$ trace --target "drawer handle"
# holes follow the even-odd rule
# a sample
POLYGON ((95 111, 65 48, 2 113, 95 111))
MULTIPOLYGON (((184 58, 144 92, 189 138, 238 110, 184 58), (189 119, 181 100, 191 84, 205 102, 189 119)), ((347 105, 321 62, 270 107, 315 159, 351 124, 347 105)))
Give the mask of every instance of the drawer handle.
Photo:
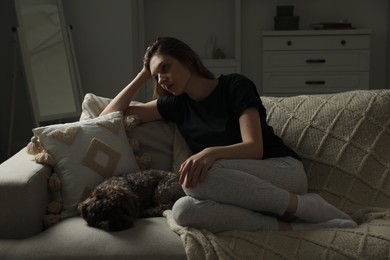
POLYGON ((306 63, 318 63, 316 64, 321 63, 326 63, 326 60, 324 59, 308 59, 307 58, 306 63))
POLYGON ((346 41, 345 40, 341 40, 340 43, 342 45, 346 45, 346 41))
POLYGON ((292 41, 287 41, 286 44, 287 46, 291 46, 292 45, 292 41))
POLYGON ((307 81, 305 82, 307 86, 308 85, 323 85, 327 82, 320 80, 310 80, 312 81, 307 81))

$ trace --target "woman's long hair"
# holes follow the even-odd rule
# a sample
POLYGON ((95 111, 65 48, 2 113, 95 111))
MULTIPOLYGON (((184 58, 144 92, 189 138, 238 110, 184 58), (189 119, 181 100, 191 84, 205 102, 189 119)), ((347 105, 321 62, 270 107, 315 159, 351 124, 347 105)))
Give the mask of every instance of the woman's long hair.
MULTIPOLYGON (((195 51, 191 49, 188 45, 181 41, 177 39, 170 37, 160 37, 147 48, 145 53, 143 61, 146 68, 150 69, 150 61, 153 56, 157 54, 161 54, 170 56, 176 59, 190 70, 205 78, 211 79, 215 79, 214 74, 207 69, 202 62, 200 58, 195 51)), ((159 85, 156 80, 154 91, 153 98, 157 98, 161 96, 167 95, 169 93, 159 85)))

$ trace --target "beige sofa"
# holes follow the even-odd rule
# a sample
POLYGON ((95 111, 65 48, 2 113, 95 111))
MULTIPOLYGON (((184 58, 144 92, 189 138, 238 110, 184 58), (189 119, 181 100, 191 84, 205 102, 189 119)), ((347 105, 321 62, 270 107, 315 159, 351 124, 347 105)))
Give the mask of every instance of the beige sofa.
MULTIPOLYGON (((323 95, 300 96, 287 98, 261 97, 268 111, 268 121, 285 141, 301 155, 308 175, 310 191, 319 193, 331 203, 352 215, 360 226, 353 229, 328 229, 300 232, 253 232, 231 231, 215 235, 207 231, 178 226, 173 220, 170 211, 165 212, 165 218, 154 218, 138 220, 134 228, 120 232, 110 233, 88 227, 79 216, 64 219, 46 230, 41 227, 48 200, 47 180, 52 168, 35 163, 32 156, 23 149, 0 166, 0 259, 143 259, 390 259, 390 90, 370 90, 323 95)), ((137 126, 132 133, 139 139, 142 149, 151 155, 153 168, 174 169, 186 155, 187 149, 171 124, 161 122, 137 126), (163 134, 156 136, 156 129, 163 134)), ((82 119, 95 116, 109 100, 89 94, 84 101, 82 119)))

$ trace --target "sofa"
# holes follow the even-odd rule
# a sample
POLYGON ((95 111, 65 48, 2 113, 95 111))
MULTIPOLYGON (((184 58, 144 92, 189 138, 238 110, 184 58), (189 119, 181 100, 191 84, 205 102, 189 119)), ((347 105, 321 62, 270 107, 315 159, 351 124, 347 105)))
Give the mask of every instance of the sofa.
MULTIPOLYGON (((56 223, 42 225, 54 193, 48 189, 48 181, 53 175, 55 167, 36 162, 34 155, 28 153, 28 146, 0 165, 0 259, 203 259, 390 259, 390 90, 359 90, 341 93, 318 95, 305 95, 290 97, 261 97, 268 113, 267 121, 284 141, 301 155, 307 173, 309 191, 318 193, 329 202, 351 215, 358 224, 358 228, 344 229, 327 229, 304 231, 265 232, 261 231, 247 232, 236 230, 215 234, 208 231, 179 226, 175 223, 169 210, 164 212, 164 217, 138 219, 133 228, 117 232, 107 232, 88 226, 79 215, 60 217, 56 223)), ((138 139, 138 153, 149 156, 150 160, 148 167, 174 171, 189 153, 188 148, 174 126, 166 122, 154 122, 133 127, 127 134, 128 138, 138 139)), ((83 112, 79 121, 94 119, 110 100, 88 93, 83 100, 83 112)))

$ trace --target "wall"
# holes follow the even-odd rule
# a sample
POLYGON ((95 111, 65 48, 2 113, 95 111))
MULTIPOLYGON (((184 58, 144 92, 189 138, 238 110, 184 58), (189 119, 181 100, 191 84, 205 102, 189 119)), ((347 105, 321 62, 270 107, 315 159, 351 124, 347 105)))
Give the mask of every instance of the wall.
POLYGON ((101 0, 63 0, 65 16, 68 24, 72 25, 72 35, 79 68, 82 85, 85 93, 92 92, 101 96, 112 97, 124 87, 134 75, 135 67, 135 60, 140 61, 141 57, 134 56, 135 49, 138 49, 137 42, 137 36, 138 32, 134 30, 135 22, 138 18, 130 15, 136 1, 126 0, 117 0, 113 1, 101 0))

